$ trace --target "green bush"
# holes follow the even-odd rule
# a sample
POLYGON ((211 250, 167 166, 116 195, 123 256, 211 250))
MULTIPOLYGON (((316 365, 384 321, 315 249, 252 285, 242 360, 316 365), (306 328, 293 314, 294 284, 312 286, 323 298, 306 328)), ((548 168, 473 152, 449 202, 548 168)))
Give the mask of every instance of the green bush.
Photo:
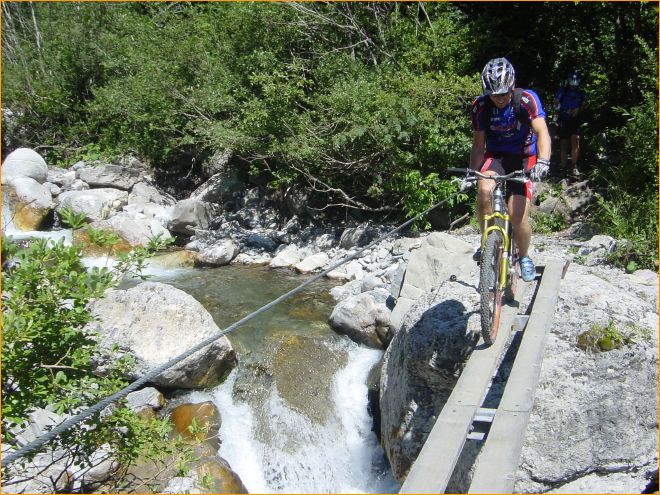
MULTIPOLYGON (((11 263, 3 264, 2 331, 2 441, 12 443, 14 428, 24 426, 28 414, 35 409, 49 407, 59 413, 75 414, 123 388, 128 384, 120 378, 124 370, 133 364, 129 358, 119 359, 107 374, 98 377, 93 371, 93 362, 99 347, 93 335, 82 329, 93 319, 87 306, 91 299, 101 297, 106 289, 115 285, 124 275, 136 273, 148 253, 144 251, 128 256, 130 260, 111 270, 106 268, 85 269, 78 248, 42 239, 33 240, 25 249, 8 248, 12 245, 11 239, 2 237, 3 259, 11 257, 11 263)), ((87 421, 85 426, 79 425, 69 430, 56 440, 62 447, 76 454, 83 466, 90 461, 86 457, 103 444, 108 443, 114 448, 117 461, 129 463, 141 455, 157 458, 171 452, 166 423, 158 421, 146 423, 120 404, 103 420, 98 414, 87 421)))
POLYGON ((658 108, 657 96, 647 93, 642 104, 625 113, 626 125, 613 133, 620 145, 617 162, 607 169, 596 175, 598 181, 607 185, 607 196, 599 196, 592 210, 592 219, 601 232, 628 241, 622 249, 617 249, 610 257, 610 261, 617 265, 625 268, 633 262, 637 267, 657 269, 658 265, 658 175, 657 171, 658 157, 658 130, 657 126, 658 108))

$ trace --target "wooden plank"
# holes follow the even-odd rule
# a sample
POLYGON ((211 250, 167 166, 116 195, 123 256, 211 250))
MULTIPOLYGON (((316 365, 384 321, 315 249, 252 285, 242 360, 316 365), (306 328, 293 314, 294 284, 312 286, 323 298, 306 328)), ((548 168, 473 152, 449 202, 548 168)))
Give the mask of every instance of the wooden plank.
POLYGON ((512 493, 515 481, 515 475, 518 468, 524 435, 533 404, 535 392, 538 383, 547 334, 550 328, 558 294, 564 263, 552 261, 546 265, 539 286, 532 311, 513 365, 503 396, 481 453, 478 457, 470 488, 468 493, 512 493))
MULTIPOLYGON (((399 493, 444 493, 461 452, 477 409, 481 406, 494 372, 508 340, 513 322, 517 314, 518 306, 507 306, 502 307, 500 327, 497 338, 492 346, 485 348, 477 348, 472 353, 452 392, 402 486, 399 493)), ((521 281, 517 284, 516 301, 520 300, 529 285, 521 281)))

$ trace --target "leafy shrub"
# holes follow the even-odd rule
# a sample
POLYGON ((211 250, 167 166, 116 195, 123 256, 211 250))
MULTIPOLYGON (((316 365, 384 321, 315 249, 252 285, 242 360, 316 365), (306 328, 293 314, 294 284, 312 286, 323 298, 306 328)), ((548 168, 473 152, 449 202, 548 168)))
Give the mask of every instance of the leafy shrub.
POLYGON ((560 214, 548 214, 543 212, 537 211, 530 216, 530 223, 534 233, 543 234, 548 234, 560 231, 567 227, 566 219, 560 214))
MULTIPOLYGON (((95 337, 83 329, 93 318, 86 306, 91 299, 101 297, 106 289, 115 285, 127 274, 136 272, 149 254, 146 250, 127 255, 127 259, 111 270, 107 268, 85 269, 78 248, 38 238, 23 249, 9 249, 12 240, 3 237, 3 257, 13 256, 12 263, 3 264, 2 331, 2 440, 12 443, 14 428, 24 426, 26 417, 32 410, 48 406, 59 413, 75 413, 116 392, 128 384, 120 378, 123 371, 133 364, 129 358, 119 359, 107 374, 100 376, 94 375, 93 364, 98 347, 95 337)), ((146 423, 129 410, 119 406, 103 419, 98 415, 90 419, 84 427, 80 425, 69 430, 56 440, 62 447, 80 455, 83 466, 90 461, 85 458, 105 442, 116 448, 116 459, 127 463, 142 455, 156 457, 170 451, 167 428, 163 422, 146 423)))
POLYGON ((59 215, 63 223, 73 229, 78 229, 83 227, 87 223, 86 216, 84 212, 77 212, 69 207, 65 207, 59 210, 59 215))

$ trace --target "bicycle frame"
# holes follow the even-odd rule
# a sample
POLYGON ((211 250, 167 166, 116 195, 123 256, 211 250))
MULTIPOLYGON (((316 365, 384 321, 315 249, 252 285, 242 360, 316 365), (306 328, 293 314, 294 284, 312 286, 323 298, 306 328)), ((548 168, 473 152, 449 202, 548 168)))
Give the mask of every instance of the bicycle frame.
POLYGON ((502 233, 503 243, 503 255, 501 261, 501 266, 498 283, 501 290, 505 287, 509 269, 510 249, 511 241, 509 233, 510 231, 510 218, 503 201, 502 193, 500 184, 497 184, 492 194, 492 207, 493 213, 484 216, 483 223, 481 244, 482 252, 484 251, 487 236, 493 231, 498 230, 502 233), (494 220, 500 218, 503 225, 498 225, 494 220))

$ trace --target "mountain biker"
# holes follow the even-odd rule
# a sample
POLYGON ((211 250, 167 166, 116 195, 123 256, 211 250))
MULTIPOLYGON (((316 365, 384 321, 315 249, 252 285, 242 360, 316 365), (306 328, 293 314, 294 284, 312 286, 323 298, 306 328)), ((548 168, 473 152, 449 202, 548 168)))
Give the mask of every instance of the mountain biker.
POLYGON ((566 170, 568 154, 568 143, 570 138, 571 146, 571 156, 573 171, 573 175, 579 175, 578 164, 580 149, 580 143, 579 126, 581 123, 581 115, 586 103, 587 98, 585 93, 579 89, 580 81, 580 76, 579 71, 572 71, 568 76, 566 84, 559 89, 555 96, 554 108, 558 113, 558 132, 560 139, 560 170, 566 170))
MULTIPOLYGON (((504 174, 523 169, 528 170, 533 181, 541 180, 548 172, 550 163, 551 141, 540 99, 534 91, 527 89, 514 89, 515 69, 506 58, 494 58, 487 63, 482 72, 483 95, 476 98, 472 104, 471 117, 473 132, 473 140, 470 158, 470 168, 489 175, 504 174)), ((531 240, 531 228, 527 219, 533 190, 531 182, 524 183, 509 182, 506 198, 515 240, 519 248, 521 275, 527 283, 535 278, 535 267, 528 253, 531 240)), ((491 196, 495 181, 484 179, 478 181, 477 213, 481 228, 484 215, 491 213, 491 196)), ((479 248, 475 254, 475 260, 480 260, 481 253, 479 248)))

